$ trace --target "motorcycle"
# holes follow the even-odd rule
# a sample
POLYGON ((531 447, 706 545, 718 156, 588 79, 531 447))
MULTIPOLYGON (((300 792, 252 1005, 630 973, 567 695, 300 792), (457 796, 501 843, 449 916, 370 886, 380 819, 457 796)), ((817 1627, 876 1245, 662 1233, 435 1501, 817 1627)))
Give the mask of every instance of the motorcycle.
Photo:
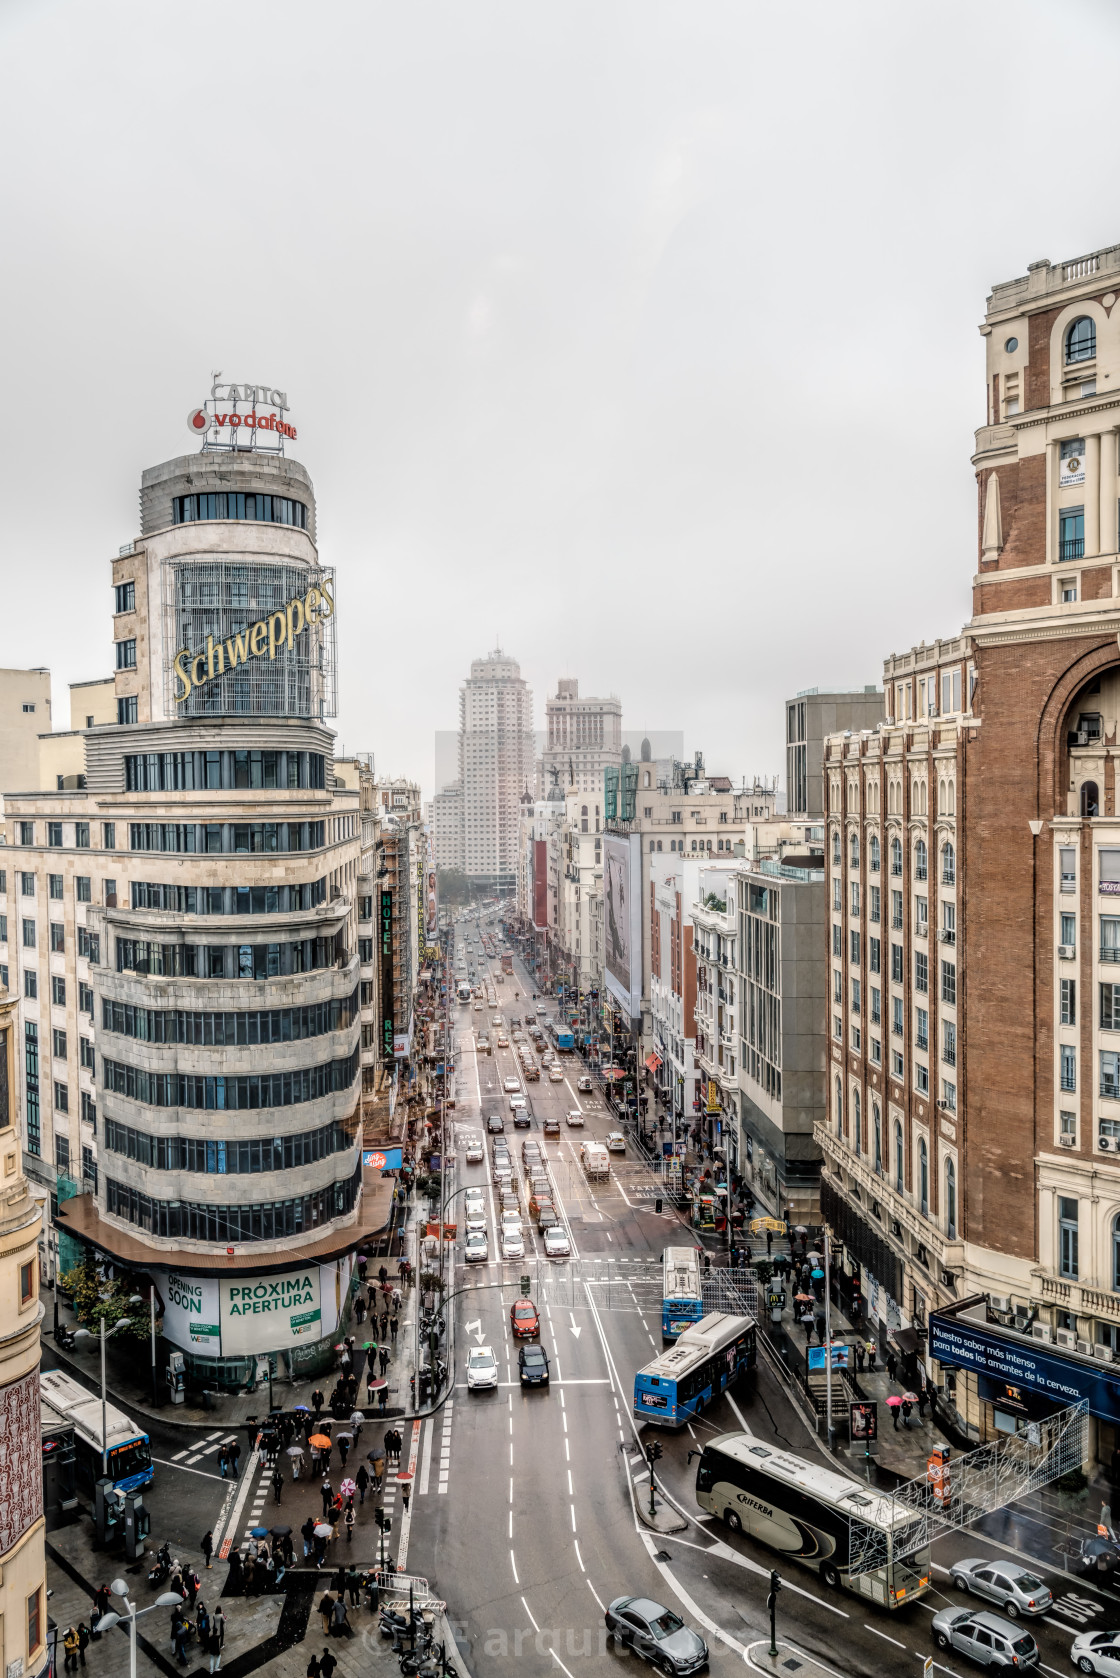
POLYGON ((400 1613, 388 1606, 383 1606, 380 1611, 379 1629, 383 1637, 391 1637, 419 1629, 423 1625, 419 1613, 414 1613, 410 1616, 409 1612, 400 1613))
POLYGON ((76 1343, 74 1334, 64 1325, 60 1325, 55 1335, 56 1342, 60 1348, 68 1352, 74 1350, 76 1343))
POLYGON ((148 1584, 154 1586, 161 1586, 169 1577, 171 1570, 171 1557, 169 1547, 166 1541, 156 1553, 156 1558, 148 1573, 148 1584))

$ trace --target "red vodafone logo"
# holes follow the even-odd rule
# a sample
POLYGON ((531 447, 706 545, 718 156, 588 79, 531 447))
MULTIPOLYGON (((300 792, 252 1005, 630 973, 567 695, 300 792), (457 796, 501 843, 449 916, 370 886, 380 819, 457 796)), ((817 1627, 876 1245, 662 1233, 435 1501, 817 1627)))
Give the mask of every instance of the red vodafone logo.
POLYGON ((188 428, 194 433, 201 433, 206 431, 210 424, 210 417, 203 408, 196 408, 188 414, 188 428))

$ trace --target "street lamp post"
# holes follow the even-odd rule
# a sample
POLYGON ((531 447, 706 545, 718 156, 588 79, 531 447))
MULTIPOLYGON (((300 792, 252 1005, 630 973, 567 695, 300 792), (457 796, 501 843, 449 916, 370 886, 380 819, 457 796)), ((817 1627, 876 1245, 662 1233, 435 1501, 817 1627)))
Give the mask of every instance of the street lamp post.
MULTIPOLYGON (((101 1403, 102 1421, 101 1433, 102 1475, 107 1475, 107 1390, 106 1367, 106 1337, 121 1328, 129 1325, 130 1319, 121 1317, 110 1329, 106 1330, 105 1320, 103 1317, 100 1322, 101 1403)), ((75 1339, 92 1338, 89 1330, 81 1329, 75 1331, 75 1339)))
POLYGON ((111 1611, 103 1615, 98 1623, 99 1633, 119 1623, 128 1625, 130 1640, 130 1678, 137 1678, 137 1654, 136 1623, 137 1619, 157 1609, 171 1607, 182 1603, 187 1599, 174 1592, 164 1592, 149 1607, 139 1610, 127 1598, 128 1585, 122 1578, 112 1581, 111 1592, 124 1602, 126 1613, 111 1611))

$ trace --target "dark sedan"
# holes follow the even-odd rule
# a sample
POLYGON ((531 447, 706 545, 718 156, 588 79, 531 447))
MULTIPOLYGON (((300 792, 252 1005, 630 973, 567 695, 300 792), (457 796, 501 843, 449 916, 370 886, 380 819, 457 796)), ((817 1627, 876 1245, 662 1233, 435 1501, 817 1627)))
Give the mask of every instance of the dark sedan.
POLYGON ((650 1599, 624 1596, 612 1601, 604 1613, 606 1626, 616 1639, 668 1673, 684 1676, 698 1671, 708 1660, 708 1649, 702 1638, 688 1627, 672 1610, 650 1599))
POLYGON ((520 1347, 518 1360, 521 1385, 543 1386, 549 1384, 549 1360, 543 1348, 538 1344, 525 1344, 520 1347))

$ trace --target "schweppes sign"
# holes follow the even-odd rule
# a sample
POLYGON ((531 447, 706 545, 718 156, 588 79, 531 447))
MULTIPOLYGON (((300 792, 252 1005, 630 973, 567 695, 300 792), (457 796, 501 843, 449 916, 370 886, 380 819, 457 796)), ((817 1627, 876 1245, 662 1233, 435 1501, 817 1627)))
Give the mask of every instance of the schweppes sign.
POLYGON ((253 658, 267 656, 271 661, 284 647, 294 651, 295 639, 316 623, 332 616, 335 608, 328 581, 324 579, 319 586, 311 586, 305 595, 295 597, 277 610, 253 623, 242 632, 216 642, 208 634, 206 649, 192 654, 191 649, 183 649, 174 658, 174 672, 183 689, 175 694, 175 704, 183 703, 194 689, 253 658))

